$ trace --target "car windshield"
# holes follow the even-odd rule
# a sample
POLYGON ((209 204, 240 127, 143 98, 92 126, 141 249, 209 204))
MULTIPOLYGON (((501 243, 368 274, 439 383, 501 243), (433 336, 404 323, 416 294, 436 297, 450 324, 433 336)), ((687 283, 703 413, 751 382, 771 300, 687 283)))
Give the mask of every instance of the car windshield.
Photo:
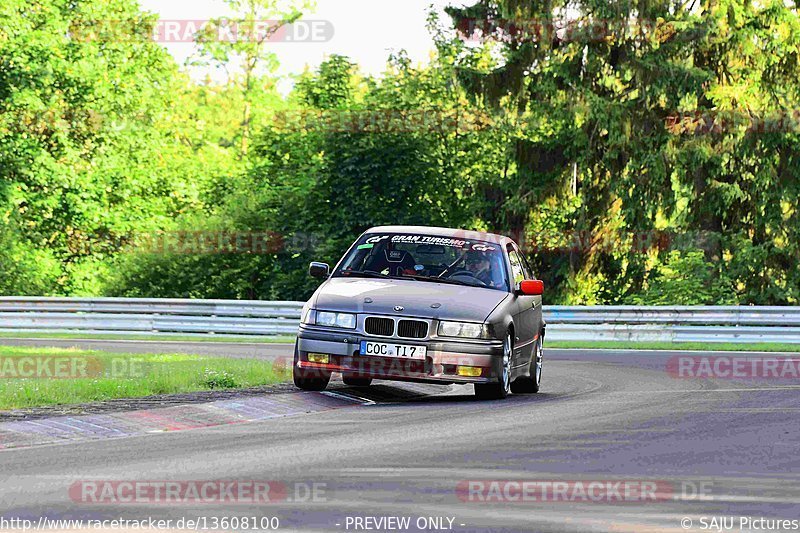
POLYGON ((370 234, 362 236, 335 272, 334 277, 372 277, 400 279, 413 279, 424 282, 435 282, 450 283, 508 291, 509 283, 501 246, 489 242, 418 234, 370 234))

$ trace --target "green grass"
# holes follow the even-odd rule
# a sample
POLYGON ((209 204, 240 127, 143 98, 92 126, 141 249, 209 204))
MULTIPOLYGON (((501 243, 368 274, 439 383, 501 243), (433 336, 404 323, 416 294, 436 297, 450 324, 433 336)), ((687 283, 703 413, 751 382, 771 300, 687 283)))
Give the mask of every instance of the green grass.
POLYGON ((796 344, 774 343, 751 343, 747 344, 727 343, 666 342, 650 341, 637 342, 625 341, 546 341, 546 347, 553 348, 598 349, 615 349, 624 350, 628 349, 649 350, 696 351, 740 351, 783 352, 800 352, 800 345, 796 344))
POLYGON ((26 339, 85 340, 136 340, 156 342, 191 342, 214 343, 261 343, 265 344, 280 343, 292 343, 296 340, 294 336, 228 336, 194 335, 155 335, 133 334, 99 334, 77 333, 37 333, 15 332, 0 332, 0 338, 26 339))
POLYGON ((260 360, 234 359, 178 354, 112 354, 74 349, 16 347, 0 346, 0 410, 72 404, 126 398, 136 398, 160 394, 171 394, 222 389, 247 388, 286 382, 290 377, 287 367, 260 360), (66 379, 42 378, 19 378, 19 371, 31 366, 24 366, 22 360, 44 361, 48 358, 66 362, 69 369, 74 362, 79 371, 68 370, 66 379))

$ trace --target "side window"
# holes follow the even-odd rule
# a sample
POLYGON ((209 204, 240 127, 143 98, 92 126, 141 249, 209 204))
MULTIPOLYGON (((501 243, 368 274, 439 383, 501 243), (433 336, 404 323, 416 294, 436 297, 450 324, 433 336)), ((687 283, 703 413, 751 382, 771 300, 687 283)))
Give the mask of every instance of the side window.
POLYGON ((522 265, 525 275, 525 279, 529 280, 533 280, 537 279, 533 272, 527 259, 524 255, 520 254, 520 257, 522 261, 522 265))
POLYGON ((516 251, 510 248, 508 252, 512 270, 512 274, 514 278, 514 283, 517 284, 526 279, 522 261, 516 251))

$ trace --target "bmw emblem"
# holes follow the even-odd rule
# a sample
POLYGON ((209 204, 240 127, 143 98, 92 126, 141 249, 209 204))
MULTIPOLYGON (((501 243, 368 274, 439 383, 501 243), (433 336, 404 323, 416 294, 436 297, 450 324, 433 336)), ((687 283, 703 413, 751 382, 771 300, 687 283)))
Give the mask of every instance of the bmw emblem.
POLYGON ((404 307, 402 306, 395 306, 394 309, 396 312, 400 312, 404 311, 404 307))

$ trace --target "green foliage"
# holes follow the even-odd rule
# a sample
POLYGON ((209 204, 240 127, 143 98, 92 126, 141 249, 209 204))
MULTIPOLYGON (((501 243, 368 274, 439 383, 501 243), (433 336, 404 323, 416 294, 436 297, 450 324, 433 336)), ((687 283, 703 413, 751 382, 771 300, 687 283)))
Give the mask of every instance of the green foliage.
POLYGON ((267 47, 276 33, 289 24, 296 22, 302 15, 304 10, 311 9, 315 4, 314 0, 292 0, 288 2, 281 0, 225 0, 226 4, 235 15, 231 17, 212 19, 196 37, 196 41, 200 48, 200 58, 195 60, 195 64, 213 63, 227 70, 232 65, 241 65, 241 73, 229 77, 229 83, 240 89, 243 102, 240 127, 236 130, 240 133, 240 156, 245 157, 249 150, 249 142, 254 118, 253 113, 253 105, 258 97, 259 90, 267 79, 266 75, 274 73, 278 66, 277 55, 267 47), (236 35, 233 39, 222 39, 218 36, 227 34, 236 35))
POLYGON ((697 251, 687 253, 673 252, 669 254, 665 263, 659 265, 651 272, 643 290, 630 298, 630 303, 638 305, 731 305, 737 303, 731 282, 724 276, 719 276, 713 264, 705 261, 703 252, 697 251))
POLYGON ((213 369, 207 368, 204 370, 200 385, 205 388, 213 390, 216 389, 231 389, 239 387, 235 378, 235 376, 225 371, 219 372, 213 369))
POLYGON ((102 288, 103 260, 114 254, 133 231, 155 226, 191 204, 191 195, 172 172, 170 157, 176 150, 169 137, 170 93, 180 79, 173 61, 164 49, 145 38, 113 39, 94 38, 80 31, 100 21, 114 20, 124 27, 150 24, 133 1, 93 2, 44 1, 31 3, 13 0, 0 6, 0 113, 0 219, 17 228, 17 260, 0 264, 0 270, 30 268, 33 282, 9 289, 16 293, 98 293, 102 288), (39 249, 47 274, 37 275, 36 257, 22 251, 39 249), (52 275, 53 262, 58 263, 56 275, 52 275))
MULTIPOLYGON (((261 41, 220 42, 200 33, 201 61, 243 68, 224 84, 192 82, 144 30, 127 39, 93 38, 90 30, 99 19, 145 30, 154 22, 130 0, 10 0, 0 5, 0 293, 298 300, 309 296, 317 284, 305 274, 309 260, 335 261, 358 234, 372 225, 406 223, 488 230, 511 235, 523 245, 536 272, 547 284, 547 303, 597 304, 634 303, 667 304, 694 303, 796 304, 800 298, 800 218, 800 145, 796 109, 800 109, 800 16, 780 1, 717 0, 696 5, 655 2, 621 5, 594 0, 537 4, 508 0, 480 0, 468 7, 447 9, 453 24, 429 18, 437 52, 428 66, 414 66, 403 51, 391 56, 382 77, 363 76, 349 58, 333 55, 312 72, 301 74, 287 98, 276 93, 275 56, 261 41), (177 250, 142 247, 142 242, 177 232, 278 235, 283 245, 265 250, 177 250), (487 43, 467 43, 449 34, 446 26, 465 27, 496 27, 487 43), (550 32, 546 23, 563 7, 574 19, 569 32, 550 32), (541 32, 505 33, 502 26, 517 23, 539 23, 541 32), (640 235, 668 235, 667 240, 641 246, 640 235)), ((312 6, 304 1, 230 0, 236 25, 279 19, 272 32, 312 6)))
POLYGON ((490 219, 504 232, 524 232, 533 241, 542 224, 567 234, 616 235, 617 247, 583 247, 554 255, 537 249, 532 259, 544 277, 555 280, 559 300, 575 303, 619 303, 647 289, 649 280, 674 260, 668 247, 643 254, 629 246, 631 234, 667 229, 675 235, 700 234, 716 236, 700 246, 706 260, 722 265, 711 273, 722 286, 732 279, 737 301, 744 303, 797 304, 797 277, 793 266, 800 257, 796 202, 800 175, 797 110, 800 92, 800 72, 796 52, 800 43, 800 19, 795 9, 777 1, 760 4, 732 0, 687 4, 656 2, 613 4, 593 0, 539 4, 505 0, 481 0, 468 7, 448 9, 455 28, 495 28, 486 46, 471 46, 439 39, 440 48, 458 49, 456 65, 460 81, 476 104, 483 102, 513 119, 518 128, 510 131, 509 172, 488 185, 487 198, 501 199, 490 219), (562 9, 573 17, 567 32, 551 32, 547 24, 562 9), (522 31, 508 34, 502 30, 516 24, 522 31), (543 218, 541 205, 556 217, 543 218))
POLYGON ((33 245, 22 240, 7 226, 0 224, 0 294, 26 294, 53 295, 53 289, 57 284, 57 279, 60 273, 60 265, 47 250, 37 250, 33 245))

